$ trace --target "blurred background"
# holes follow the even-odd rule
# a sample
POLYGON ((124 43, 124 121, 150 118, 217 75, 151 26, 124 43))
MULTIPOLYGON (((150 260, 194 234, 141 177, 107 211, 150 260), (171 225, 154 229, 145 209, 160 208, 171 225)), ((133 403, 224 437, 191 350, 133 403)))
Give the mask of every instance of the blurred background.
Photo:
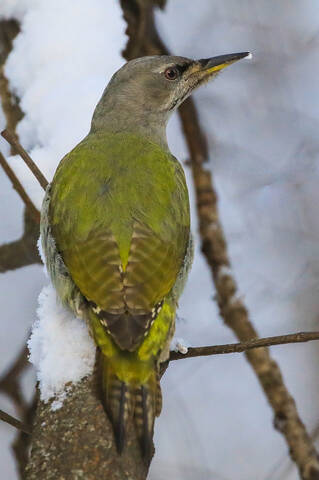
MULTIPOLYGON (((156 21, 162 39, 173 54, 196 58, 249 50, 253 53, 253 60, 239 62, 194 95, 203 128, 208 138, 210 149, 210 164, 219 197, 219 207, 233 268, 240 291, 261 337, 318 329, 319 311, 319 189, 319 103, 318 86, 319 64, 319 3, 314 0, 283 0, 279 2, 243 0, 201 0, 195 3, 184 0, 168 0, 164 11, 157 10, 156 21)), ((21 30, 15 40, 4 70, 11 88, 20 99, 24 116, 17 128, 21 143, 50 180, 59 161, 88 131, 93 110, 113 72, 124 63, 121 53, 126 44, 125 23, 117 0, 31 0, 0 0, 0 19, 14 18, 20 22, 21 30)), ((298 476, 295 466, 291 463, 284 440, 273 428, 272 412, 243 354, 184 360, 171 364, 163 379, 164 408, 155 428, 156 452, 149 475, 150 480, 231 480, 296 480, 298 476)), ((36 314, 37 296, 47 281, 40 264, 0 273, 1 328, 0 343, 0 377, 8 369, 25 343, 36 314)), ((180 305, 177 335, 193 346, 234 342, 235 338, 219 317, 214 300, 214 291, 208 270, 200 252, 190 173, 185 166, 192 202, 192 222, 197 246, 194 265, 180 305)), ((299 412, 309 431, 315 439, 319 429, 318 394, 318 343, 280 346, 270 349, 282 370, 286 384, 296 401, 299 412)), ((0 245, 17 240, 23 233, 23 205, 4 173, 0 170, 0 245)), ((10 446, 16 434, 14 428, 0 422, 0 461, 3 479, 12 480, 19 478, 10 446)), ((17 157, 8 160, 39 209, 43 193, 17 157)), ((182 161, 187 160, 187 152, 177 115, 169 123, 168 136, 171 151, 182 161)), ((31 366, 23 371, 22 388, 26 399, 31 400, 35 386, 35 373, 31 366)), ((0 409, 19 417, 8 396, 0 392, 0 409)), ((8 156, 10 150, 1 139, 0 150, 8 156)), ((0 128, 5 126, 4 114, 0 109, 0 128)))

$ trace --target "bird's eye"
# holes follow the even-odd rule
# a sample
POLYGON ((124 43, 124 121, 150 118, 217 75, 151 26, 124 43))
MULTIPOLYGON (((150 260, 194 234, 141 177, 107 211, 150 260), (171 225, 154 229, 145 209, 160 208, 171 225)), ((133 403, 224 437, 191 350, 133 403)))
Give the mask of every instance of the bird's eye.
POLYGON ((166 78, 166 79, 170 80, 174 80, 178 78, 179 74, 179 70, 175 67, 169 67, 165 70, 164 74, 166 78))

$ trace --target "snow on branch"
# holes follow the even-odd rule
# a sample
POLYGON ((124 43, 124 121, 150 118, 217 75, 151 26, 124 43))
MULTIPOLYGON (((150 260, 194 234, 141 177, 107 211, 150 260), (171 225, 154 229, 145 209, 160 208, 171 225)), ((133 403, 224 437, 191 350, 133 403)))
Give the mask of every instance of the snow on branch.
POLYGON ((76 383, 93 372, 95 357, 95 345, 88 332, 86 324, 83 320, 75 317, 71 311, 62 306, 52 285, 50 284, 42 289, 39 298, 38 319, 33 326, 31 336, 28 342, 30 353, 29 361, 35 366, 40 390, 40 397, 45 403, 53 397, 56 399, 52 406, 53 410, 60 407, 67 394, 66 386, 69 382, 76 383))
MULTIPOLYGON (((28 344, 30 355, 29 360, 35 367, 39 383, 40 397, 45 403, 52 399, 51 410, 59 409, 68 395, 70 383, 75 384, 91 374, 94 368, 96 347, 88 331, 86 323, 81 318, 76 318, 72 312, 63 306, 57 296, 53 286, 50 284, 44 287, 39 297, 38 318, 33 327, 28 344)), ((170 361, 205 356, 244 352, 249 350, 267 346, 306 342, 319 339, 319 332, 300 332, 292 334, 262 338, 240 343, 199 347, 186 347, 182 339, 173 340, 171 347, 170 361)))

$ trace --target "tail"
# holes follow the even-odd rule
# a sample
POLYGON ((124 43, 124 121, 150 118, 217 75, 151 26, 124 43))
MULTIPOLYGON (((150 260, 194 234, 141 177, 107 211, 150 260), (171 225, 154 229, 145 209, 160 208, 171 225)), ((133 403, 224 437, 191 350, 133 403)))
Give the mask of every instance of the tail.
POLYGON ((105 409, 113 425, 114 433, 118 452, 122 453, 125 443, 125 439, 128 426, 130 422, 134 421, 137 434, 141 447, 143 455, 146 459, 150 459, 153 451, 153 434, 155 417, 160 415, 162 404, 162 399, 158 373, 157 372, 155 366, 149 365, 147 379, 142 383, 135 381, 123 381, 116 375, 116 363, 108 358, 100 352, 99 366, 102 401, 105 409))

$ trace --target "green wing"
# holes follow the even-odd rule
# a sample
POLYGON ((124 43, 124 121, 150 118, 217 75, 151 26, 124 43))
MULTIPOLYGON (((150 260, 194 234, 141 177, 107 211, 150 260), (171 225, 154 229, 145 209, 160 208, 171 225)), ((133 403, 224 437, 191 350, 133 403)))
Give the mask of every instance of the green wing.
POLYGON ((63 159, 52 182, 50 209, 50 220, 57 247, 74 281, 117 343, 123 349, 134 350, 145 336, 161 307, 163 300, 173 287, 185 256, 189 237, 189 200, 183 171, 176 159, 156 145, 132 135, 124 134, 91 134, 63 159))

